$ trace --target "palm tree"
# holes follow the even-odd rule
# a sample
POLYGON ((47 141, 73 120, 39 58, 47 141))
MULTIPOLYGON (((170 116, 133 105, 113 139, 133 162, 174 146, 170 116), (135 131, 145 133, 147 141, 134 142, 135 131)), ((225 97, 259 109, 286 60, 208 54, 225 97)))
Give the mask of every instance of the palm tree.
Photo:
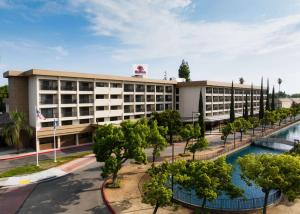
POLYGON ((27 132, 30 136, 32 135, 32 131, 30 127, 26 124, 25 117, 24 113, 15 111, 9 112, 10 122, 5 125, 1 131, 1 135, 3 136, 4 140, 7 145, 13 145, 16 147, 17 151, 18 154, 21 146, 20 133, 23 131, 27 132))
POLYGON ((278 78, 277 83, 278 81, 279 89, 279 94, 280 92, 280 87, 282 83, 282 79, 280 78, 278 78))
POLYGON ((245 81, 243 77, 241 77, 240 76, 239 81, 240 84, 244 84, 245 81))

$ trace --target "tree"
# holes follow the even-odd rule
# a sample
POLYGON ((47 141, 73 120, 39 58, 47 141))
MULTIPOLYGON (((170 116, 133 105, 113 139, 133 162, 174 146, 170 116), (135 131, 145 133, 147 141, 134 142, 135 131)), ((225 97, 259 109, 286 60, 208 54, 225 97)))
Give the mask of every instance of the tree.
POLYGON ((182 62, 179 68, 178 72, 179 78, 184 78, 186 81, 187 82, 191 81, 190 80, 190 71, 189 67, 188 62, 187 62, 184 60, 182 60, 182 62))
POLYGON ((118 172, 122 166, 128 159, 132 159, 140 163, 147 163, 147 158, 144 150, 147 146, 147 137, 149 134, 149 128, 145 119, 142 119, 134 123, 130 121, 125 121, 121 123, 120 127, 115 127, 111 124, 98 127, 95 133, 94 140, 93 150, 96 156, 97 162, 104 162, 104 166, 102 168, 102 176, 105 177, 112 175, 112 186, 116 187, 118 186, 117 179, 118 172))
POLYGON ((3 137, 6 144, 8 145, 15 146, 17 150, 17 153, 19 153, 21 145, 21 133, 24 132, 28 134, 30 137, 32 134, 32 129, 27 125, 24 113, 15 111, 13 111, 9 113, 9 115, 10 121, 2 128, 1 133, 2 137, 3 137))
POLYGON ((198 138, 196 142, 190 145, 189 145, 187 149, 193 154, 192 159, 193 161, 195 158, 195 154, 197 151, 201 151, 205 149, 206 147, 207 149, 208 144, 207 140, 205 138, 201 137, 202 138, 198 138))
POLYGON ((281 91, 280 87, 281 89, 282 79, 280 78, 278 78, 277 83, 278 81, 279 89, 279 93, 281 91))
POLYGON ((243 77, 240 77, 239 79, 239 83, 241 84, 245 84, 243 83, 245 82, 243 77))
POLYGON ((200 131, 201 130, 199 124, 197 123, 196 122, 195 126, 191 125, 192 124, 187 124, 180 130, 180 134, 181 136, 186 142, 184 149, 184 155, 185 153, 187 148, 190 141, 191 140, 195 138, 199 138, 201 134, 200 131))
POLYGON ((243 133, 246 133, 247 131, 251 126, 250 122, 246 120, 243 118, 239 118, 234 121, 234 126, 236 130, 236 131, 240 132, 240 139, 242 142, 243 137, 243 133))
POLYGON ((167 164, 161 164, 163 165, 157 167, 153 167, 147 172, 149 173, 151 177, 150 181, 148 181, 144 184, 143 188, 142 201, 144 203, 150 204, 155 207, 154 208, 153 214, 156 214, 159 207, 163 207, 167 206, 171 204, 172 194, 172 190, 166 184, 168 181, 170 174, 167 168, 164 167, 168 167, 167 164))
POLYGON ((247 121, 249 117, 248 108, 248 93, 246 93, 246 97, 245 100, 246 98, 245 104, 244 117, 247 121))
POLYGON ((147 137, 147 142, 151 145, 153 149, 152 154, 152 162, 153 166, 156 158, 157 157, 159 157, 161 151, 163 151, 168 145, 167 141, 166 140, 163 136, 165 136, 167 129, 163 127, 158 127, 157 122, 158 121, 154 121, 152 125, 150 127, 150 132, 148 136, 147 137))
POLYGON ((158 126, 162 126, 167 128, 167 132, 165 137, 168 141, 171 146, 173 143, 173 137, 180 132, 180 129, 182 124, 180 114, 175 110, 171 110, 169 109, 161 113, 156 113, 158 112, 153 113, 150 119, 150 123, 154 120, 156 120, 158 125, 158 126))
POLYGON ((254 96, 253 98, 254 93, 253 84, 251 84, 251 93, 250 97, 251 95, 250 102, 250 116, 253 117, 254 115, 254 96))
POLYGON ((259 127, 260 123, 259 119, 256 117, 250 117, 248 121, 250 122, 250 127, 252 130, 252 134, 254 137, 255 129, 255 128, 259 127))
POLYGON ((201 137, 205 137, 205 133, 206 127, 205 129, 204 114, 203 101, 202 90, 200 90, 199 100, 198 111, 199 114, 198 121, 200 128, 201 133, 201 137))
POLYGON ((274 111, 275 109, 275 90, 274 85, 272 91, 271 104, 271 110, 274 111))
POLYGON ((266 111, 270 111, 270 104, 269 89, 269 78, 267 81, 267 87, 266 96, 267 94, 266 99, 266 109, 265 107, 266 111))
POLYGON ((241 171, 241 177, 248 185, 252 185, 251 181, 252 182, 261 187, 265 195, 264 200, 263 213, 266 214, 267 210, 267 205, 269 194, 271 190, 278 190, 287 195, 289 200, 293 200, 299 195, 300 191, 300 161, 299 157, 294 157, 290 155, 273 155, 269 154, 255 155, 251 154, 239 158, 238 161, 240 165, 241 171))
POLYGON ((290 109, 291 115, 294 119, 295 120, 296 120, 296 116, 298 115, 300 111, 300 107, 294 102, 293 101, 291 108, 290 109))
POLYGON ((235 111, 234 108, 235 108, 234 104, 235 106, 234 101, 234 92, 233 81, 232 83, 231 92, 231 96, 230 111, 230 121, 231 123, 234 122, 235 118, 235 111))
POLYGON ((261 84, 260 98, 260 102, 259 115, 259 119, 263 119, 264 115, 264 96, 263 83, 263 79, 262 77, 261 84))
POLYGON ((207 200, 211 200, 215 199, 220 195, 224 193, 228 195, 232 198, 238 197, 242 196, 242 190, 234 186, 234 185, 231 181, 231 174, 233 169, 231 165, 226 163, 225 156, 214 161, 194 161, 188 162, 181 160, 182 161, 177 161, 170 167, 173 172, 175 182, 179 184, 182 187, 187 190, 194 190, 198 198, 202 199, 202 208, 205 208, 207 200))
POLYGON ((224 142, 224 147, 225 147, 227 140, 228 136, 231 134, 233 134, 233 124, 231 123, 229 123, 223 127, 222 130, 222 139, 224 142))
POLYGON ((4 113, 5 111, 6 113, 6 106, 4 102, 4 99, 8 97, 8 86, 6 85, 2 86, 0 88, 0 112, 4 113))

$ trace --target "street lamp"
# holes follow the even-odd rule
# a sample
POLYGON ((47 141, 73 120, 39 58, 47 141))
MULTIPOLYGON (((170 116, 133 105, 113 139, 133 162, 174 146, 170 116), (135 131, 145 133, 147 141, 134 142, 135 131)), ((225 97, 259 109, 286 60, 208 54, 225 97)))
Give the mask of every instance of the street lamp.
POLYGON ((193 127, 194 125, 194 115, 198 116, 199 118, 200 113, 198 112, 192 112, 192 117, 193 127))

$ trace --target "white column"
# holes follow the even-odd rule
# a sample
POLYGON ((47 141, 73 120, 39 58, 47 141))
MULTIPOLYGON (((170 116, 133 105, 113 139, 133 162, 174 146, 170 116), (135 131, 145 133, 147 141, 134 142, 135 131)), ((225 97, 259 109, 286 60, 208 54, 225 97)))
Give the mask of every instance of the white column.
POLYGON ((61 146, 60 136, 57 136, 57 147, 58 149, 62 147, 61 146))
POLYGON ((79 134, 76 134, 76 145, 79 145, 79 134))

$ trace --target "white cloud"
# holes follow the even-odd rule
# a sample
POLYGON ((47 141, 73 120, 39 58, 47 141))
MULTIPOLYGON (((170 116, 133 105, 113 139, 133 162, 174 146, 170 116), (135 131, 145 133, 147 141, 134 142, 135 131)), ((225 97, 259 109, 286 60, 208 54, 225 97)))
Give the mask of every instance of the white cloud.
POLYGON ((289 16, 265 21, 260 23, 252 24, 246 24, 230 22, 209 22, 201 20, 195 21, 188 21, 182 16, 183 12, 188 13, 190 8, 192 8, 192 2, 188 0, 152 0, 139 1, 131 0, 126 1, 118 0, 114 1, 108 0, 96 1, 98 0, 73 0, 71 4, 76 8, 83 10, 91 24, 90 28, 96 35, 116 37, 126 48, 117 48, 113 54, 116 58, 121 60, 144 59, 152 59, 179 56, 200 56, 205 58, 211 54, 223 57, 235 58, 240 56, 266 54, 282 50, 299 48, 300 44, 300 15, 289 16))
POLYGON ((0 9, 3 8, 10 8, 11 6, 8 0, 0 0, 0 9))

